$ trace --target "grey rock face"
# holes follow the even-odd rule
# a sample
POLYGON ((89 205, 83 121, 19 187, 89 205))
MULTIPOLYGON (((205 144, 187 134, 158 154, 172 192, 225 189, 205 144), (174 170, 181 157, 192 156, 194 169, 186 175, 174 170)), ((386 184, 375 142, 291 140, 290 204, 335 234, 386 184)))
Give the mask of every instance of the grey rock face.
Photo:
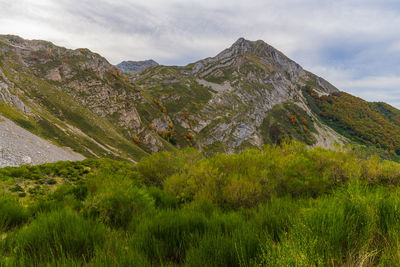
POLYGON ((21 111, 28 114, 31 112, 30 108, 25 105, 19 98, 17 95, 14 95, 10 93, 8 84, 0 81, 0 101, 4 103, 5 104, 12 105, 14 106, 21 111))
POLYGON ((140 61, 124 61, 116 65, 117 68, 122 71, 126 71, 137 72, 143 69, 148 67, 160 65, 158 63, 151 59, 150 60, 140 61))

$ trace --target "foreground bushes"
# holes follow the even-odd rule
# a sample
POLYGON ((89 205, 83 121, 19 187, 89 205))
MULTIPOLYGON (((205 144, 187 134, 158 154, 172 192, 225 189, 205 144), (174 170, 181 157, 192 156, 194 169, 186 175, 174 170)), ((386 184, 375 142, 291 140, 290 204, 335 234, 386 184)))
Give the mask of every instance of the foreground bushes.
POLYGON ((319 148, 309 149, 302 143, 285 143, 280 146, 265 146, 262 151, 254 149, 233 155, 219 154, 209 159, 202 159, 183 172, 176 172, 163 180, 163 187, 169 193, 175 196, 183 202, 205 198, 225 207, 235 208, 246 207, 254 207, 274 196, 290 195, 294 197, 303 196, 309 196, 314 197, 327 192, 352 180, 360 180, 370 184, 398 185, 400 181, 400 165, 394 162, 382 161, 376 157, 372 157, 366 160, 362 160, 354 153, 350 153, 350 148, 346 149, 339 148, 335 151, 319 148))
POLYGON ((43 213, 21 228, 15 228, 0 243, 0 252, 4 255, 2 265, 39 265, 43 264, 71 266, 143 266, 173 264, 191 266, 284 266, 347 265, 351 266, 368 265, 396 266, 398 262, 398 253, 400 237, 400 190, 381 187, 372 188, 352 182, 343 188, 335 190, 332 194, 320 196, 315 199, 310 198, 294 199, 290 197, 274 198, 256 208, 234 211, 222 210, 208 201, 201 200, 186 204, 177 209, 154 209, 148 213, 141 213, 139 221, 132 217, 130 226, 124 230, 105 227, 101 222, 101 216, 97 222, 67 208, 43 213))
POLYGON ((78 259, 90 259, 93 255, 96 247, 101 246, 105 239, 106 231, 104 226, 93 221, 82 217, 70 210, 62 210, 49 213, 43 213, 28 226, 20 230, 15 237, 11 236, 9 243, 17 255, 28 258, 34 262, 46 261, 63 257, 78 259))
POLYGON ((18 171, 10 168, 0 173, 14 174, 2 180, 2 185, 7 191, 0 195, 0 266, 241 266, 397 266, 400 247, 400 193, 399 182, 400 168, 398 163, 383 161, 376 157, 360 158, 357 151, 339 148, 335 151, 318 148, 310 149, 299 143, 287 143, 280 146, 267 146, 262 151, 250 150, 234 155, 219 154, 211 158, 203 158, 193 150, 150 155, 137 169, 131 163, 120 163, 107 160, 92 160, 79 163, 46 165, 45 171, 37 166, 39 179, 52 179, 64 181, 42 195, 31 194, 17 199, 18 193, 7 190, 22 180, 31 184, 31 178, 23 180, 18 171), (74 173, 72 169, 86 170, 78 177, 67 175, 58 168, 74 173))
POLYGON ((137 232, 132 241, 132 245, 144 253, 150 259, 156 262, 159 261, 163 262, 170 261, 178 263, 183 261, 185 258, 185 254, 189 247, 193 244, 197 237, 205 232, 207 225, 207 221, 203 215, 197 213, 181 211, 172 211, 168 210, 159 213, 156 216, 147 218, 139 223, 141 224, 136 228, 137 232))

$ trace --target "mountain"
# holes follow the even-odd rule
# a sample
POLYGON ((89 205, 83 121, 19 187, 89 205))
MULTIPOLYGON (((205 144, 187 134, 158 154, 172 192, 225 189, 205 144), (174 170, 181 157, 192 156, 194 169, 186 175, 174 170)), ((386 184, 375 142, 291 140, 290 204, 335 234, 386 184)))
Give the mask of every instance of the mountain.
POLYGON ((328 145, 335 142, 346 142, 346 139, 321 122, 319 118, 312 113, 305 100, 301 88, 307 84, 312 84, 319 93, 326 94, 339 90, 321 78, 303 70, 300 66, 277 50, 262 41, 251 42, 241 38, 230 47, 214 57, 205 59, 183 67, 160 66, 147 69, 135 75, 130 76, 131 83, 153 98, 154 103, 165 109, 165 115, 154 113, 147 114, 147 119, 158 130, 169 132, 168 122, 172 122, 176 126, 172 130, 176 135, 176 143, 183 147, 185 142, 207 151, 213 152, 217 151, 230 152, 241 150, 250 146, 260 147, 265 143, 276 142, 288 135, 312 145, 328 145), (178 138, 183 134, 186 139, 178 138))
MULTIPOLYGON (((105 157, 135 161, 152 152, 178 149, 189 146, 200 149, 206 154, 241 151, 248 147, 260 147, 264 144, 278 143, 287 136, 311 145, 328 147, 334 143, 343 143, 357 142, 397 151, 398 145, 380 145, 380 135, 368 140, 360 135, 360 130, 356 130, 364 121, 339 123, 344 117, 331 117, 347 113, 346 109, 356 108, 349 105, 342 105, 338 96, 344 94, 324 79, 307 71, 276 49, 262 41, 250 41, 240 38, 234 44, 217 55, 185 66, 161 66, 151 62, 143 63, 127 62, 114 66, 101 56, 86 49, 71 50, 57 46, 49 42, 37 40, 25 40, 17 36, 1 35, 0 40, 0 114, 34 134, 59 146, 68 147, 85 157, 105 157), (147 65, 139 71, 125 70, 131 67, 147 65), (334 103, 331 109, 326 103, 334 103)), ((381 114, 390 125, 400 127, 395 108, 372 104, 374 113, 381 114)), ((381 122, 374 117, 370 117, 369 123, 378 129, 381 122)))
POLYGON ((116 65, 117 68, 121 71, 128 71, 137 72, 145 68, 159 65, 158 63, 153 60, 149 59, 151 60, 139 61, 124 61, 116 65))

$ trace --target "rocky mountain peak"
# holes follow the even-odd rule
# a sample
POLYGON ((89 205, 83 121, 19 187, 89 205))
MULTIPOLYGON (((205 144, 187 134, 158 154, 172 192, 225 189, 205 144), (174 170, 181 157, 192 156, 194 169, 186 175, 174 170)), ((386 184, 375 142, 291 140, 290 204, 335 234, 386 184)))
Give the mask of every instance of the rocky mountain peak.
POLYGON ((297 82, 301 79, 305 78, 306 73, 300 65, 287 57, 281 52, 270 45, 261 40, 255 41, 250 41, 241 37, 228 48, 224 50, 214 57, 205 59, 197 62, 192 69, 192 73, 201 77, 206 77, 210 75, 215 76, 221 76, 224 69, 231 68, 239 70, 243 67, 248 69, 250 65, 261 66, 270 75, 271 71, 280 73, 285 76, 292 82, 297 82))
POLYGON ((277 55, 277 54, 289 59, 285 56, 279 51, 272 46, 262 40, 252 41, 246 39, 242 37, 237 40, 237 41, 233 43, 231 47, 227 49, 222 52, 229 51, 237 56, 242 56, 248 54, 252 54, 259 57, 273 57, 277 55))
POLYGON ((241 37, 234 43, 233 44, 230 49, 239 52, 246 52, 250 50, 251 48, 251 41, 249 41, 241 37))

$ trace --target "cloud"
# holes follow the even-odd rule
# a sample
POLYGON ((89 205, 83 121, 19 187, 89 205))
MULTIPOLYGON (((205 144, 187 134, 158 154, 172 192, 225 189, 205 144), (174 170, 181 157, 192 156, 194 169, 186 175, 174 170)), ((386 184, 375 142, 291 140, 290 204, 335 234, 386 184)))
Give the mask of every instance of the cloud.
POLYGON ((399 88, 400 66, 400 2, 396 0, 254 0, 250 1, 228 0, 213 1, 209 0, 131 0, 127 1, 119 0, 16 0, 10 1, 0 0, 0 24, 2 33, 16 34, 29 39, 44 39, 69 48, 86 47, 101 54, 115 64, 123 60, 139 60, 151 58, 163 64, 174 65, 184 65, 203 58, 215 55, 241 36, 253 40, 262 39, 283 52, 309 70, 327 79, 340 88, 371 100, 383 99, 399 107, 400 92, 399 88))

